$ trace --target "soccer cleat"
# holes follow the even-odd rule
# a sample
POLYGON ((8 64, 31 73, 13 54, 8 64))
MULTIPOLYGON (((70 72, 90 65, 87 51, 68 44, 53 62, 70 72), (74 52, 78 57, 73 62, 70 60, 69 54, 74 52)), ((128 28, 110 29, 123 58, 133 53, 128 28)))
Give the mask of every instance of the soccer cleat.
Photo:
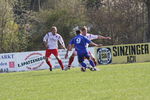
POLYGON ((52 68, 49 68, 50 71, 52 71, 52 68))
POLYGON ((81 71, 84 72, 86 71, 86 68, 85 67, 81 67, 81 71))
POLYGON ((94 71, 94 68, 91 67, 90 69, 89 67, 90 71, 94 71))
POLYGON ((65 69, 65 71, 70 70, 70 67, 65 67, 64 71, 65 69))
POLYGON ((93 71, 93 67, 86 67, 91 71, 93 71))
POLYGON ((94 66, 93 71, 100 71, 100 69, 95 67, 94 66))
POLYGON ((89 67, 87 68, 91 71, 99 71, 101 69, 94 67, 89 67))

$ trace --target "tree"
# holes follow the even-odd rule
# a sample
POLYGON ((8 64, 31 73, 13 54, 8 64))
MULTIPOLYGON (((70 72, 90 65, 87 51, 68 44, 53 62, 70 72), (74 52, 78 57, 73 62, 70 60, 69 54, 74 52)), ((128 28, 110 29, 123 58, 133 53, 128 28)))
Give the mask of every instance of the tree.
MULTIPOLYGON (((32 42, 31 50, 43 49, 42 40, 43 36, 49 31, 50 31, 51 26, 55 25, 56 26, 57 26, 59 34, 61 34, 65 40, 65 43, 68 43, 70 39, 74 34, 72 34, 73 32, 73 28, 77 26, 83 25, 85 23, 86 19, 84 15, 84 6, 82 5, 81 4, 80 0, 62 0, 58 2, 57 1, 59 0, 56 0, 55 3, 47 2, 47 6, 45 7, 44 8, 42 4, 41 6, 41 10, 39 12, 35 12, 34 20, 31 26, 32 26, 32 31, 31 33, 34 38, 34 40, 32 42), (50 8, 52 4, 53 6, 54 7, 50 8)), ((44 6, 46 5, 43 2, 44 6)))
POLYGON ((147 39, 147 42, 150 42, 150 0, 144 0, 147 8, 147 18, 148 26, 146 35, 147 39))
MULTIPOLYGON (((101 1, 101 6, 97 9, 90 8, 90 12, 88 13, 89 21, 92 25, 94 30, 93 32, 97 34, 100 30, 102 35, 108 35, 112 37, 112 40, 108 42, 104 41, 100 41, 103 42, 105 44, 120 44, 131 43, 135 43, 144 42, 144 38, 142 38, 145 31, 145 26, 143 16, 144 9, 143 7, 143 3, 142 3, 137 0, 113 0, 115 1, 109 0, 98 0, 101 1)), ((89 11, 89 8, 88 9, 89 11)))
POLYGON ((25 22, 22 17, 25 17, 23 16, 22 16, 22 12, 19 12, 18 8, 17 11, 18 10, 17 14, 16 11, 15 13, 16 9, 13 8, 19 3, 15 0, 10 1, 8 0, 1 0, 0 3, 1 8, 0 11, 0 18, 1 16, 0 23, 0 52, 11 52, 26 51, 28 47, 28 35, 25 28, 25 23, 23 22, 25 22))
POLYGON ((8 2, 8 0, 1 0, 0 3, 1 8, 0 11, 0 19, 1 17, 0 22, 0 46, 1 44, 0 48, 0 52, 9 52, 16 51, 19 49, 17 48, 16 47, 18 40, 16 37, 17 37, 18 33, 18 26, 14 21, 12 8, 14 3, 14 1, 8 2))

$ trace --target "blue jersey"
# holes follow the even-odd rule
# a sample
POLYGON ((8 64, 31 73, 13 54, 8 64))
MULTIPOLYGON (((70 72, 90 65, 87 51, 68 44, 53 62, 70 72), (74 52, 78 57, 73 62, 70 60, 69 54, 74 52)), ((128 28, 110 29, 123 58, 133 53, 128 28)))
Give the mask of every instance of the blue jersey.
POLYGON ((85 53, 87 52, 86 48, 87 42, 88 44, 92 42, 86 38, 85 37, 81 35, 78 35, 74 37, 70 42, 71 46, 73 43, 75 47, 75 51, 76 50, 78 54, 85 53))

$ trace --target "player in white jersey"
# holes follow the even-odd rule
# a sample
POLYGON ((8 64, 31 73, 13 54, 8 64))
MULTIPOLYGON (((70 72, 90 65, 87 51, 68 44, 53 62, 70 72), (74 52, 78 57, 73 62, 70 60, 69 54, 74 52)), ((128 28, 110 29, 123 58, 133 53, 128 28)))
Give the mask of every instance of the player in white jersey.
POLYGON ((55 56, 58 61, 60 65, 62 70, 64 69, 64 66, 61 59, 59 58, 58 49, 58 41, 59 41, 61 45, 65 50, 65 46, 64 41, 61 35, 57 33, 57 29, 54 25, 51 29, 51 32, 49 32, 44 36, 43 41, 46 48, 46 52, 45 55, 46 59, 46 63, 48 64, 50 68, 49 68, 51 72, 52 70, 52 66, 49 60, 49 58, 51 55, 52 54, 55 56))
MULTIPOLYGON (((111 39, 111 37, 106 37, 99 35, 95 35, 87 33, 87 27, 85 26, 80 30, 82 31, 82 35, 86 37, 86 38, 90 40, 99 39, 111 39)), ((75 56, 77 56, 77 52, 75 50, 70 57, 69 60, 68 67, 67 65, 66 70, 69 69, 70 69, 70 68, 75 56)), ((97 65, 96 59, 94 57, 90 51, 89 50, 89 54, 92 60, 94 61, 95 65, 97 65)), ((88 48, 88 43, 87 46, 88 48)), ((65 59, 67 56, 66 54, 66 56, 65 59)))

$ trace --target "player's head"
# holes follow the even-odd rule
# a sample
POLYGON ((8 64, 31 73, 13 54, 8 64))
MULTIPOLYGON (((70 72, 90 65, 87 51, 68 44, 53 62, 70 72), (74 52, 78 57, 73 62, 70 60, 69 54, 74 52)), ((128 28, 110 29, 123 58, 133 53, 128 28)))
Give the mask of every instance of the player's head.
POLYGON ((81 33, 81 31, 80 30, 76 30, 76 35, 82 34, 81 33))
POLYGON ((56 26, 52 26, 51 29, 51 31, 53 34, 57 33, 57 27, 56 26))
POLYGON ((85 25, 83 28, 82 26, 81 32, 82 30, 82 35, 86 35, 87 33, 87 27, 85 25))

